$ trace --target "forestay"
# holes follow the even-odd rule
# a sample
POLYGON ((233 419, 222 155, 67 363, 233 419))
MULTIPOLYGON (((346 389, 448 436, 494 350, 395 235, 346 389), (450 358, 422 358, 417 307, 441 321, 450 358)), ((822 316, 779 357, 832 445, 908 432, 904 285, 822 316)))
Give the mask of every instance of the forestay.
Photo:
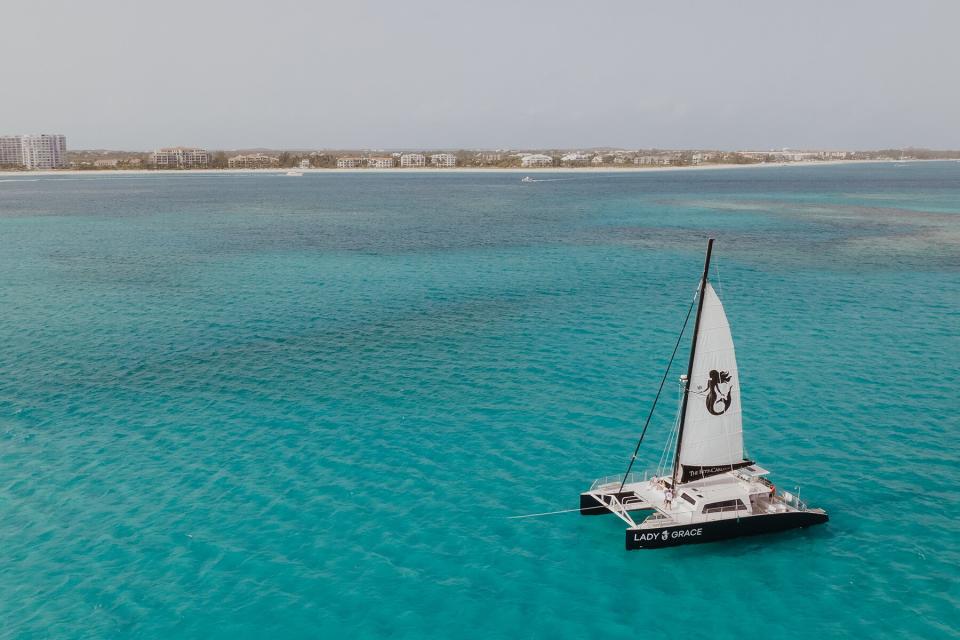
POLYGON ((706 281, 702 309, 695 345, 695 353, 691 371, 679 460, 682 471, 679 482, 687 482, 750 464, 743 456, 742 418, 740 400, 740 384, 731 332, 723 307, 711 284, 706 281))

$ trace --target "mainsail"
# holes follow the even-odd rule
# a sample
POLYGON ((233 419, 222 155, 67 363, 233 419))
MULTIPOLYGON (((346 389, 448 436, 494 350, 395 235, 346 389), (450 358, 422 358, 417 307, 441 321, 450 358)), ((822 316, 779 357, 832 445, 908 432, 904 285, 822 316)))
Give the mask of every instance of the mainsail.
POLYGON ((688 386, 688 393, 683 421, 682 439, 679 445, 680 483, 687 482, 751 464, 743 455, 742 418, 740 400, 740 384, 731 332, 723 307, 711 284, 704 279, 703 299, 688 386))

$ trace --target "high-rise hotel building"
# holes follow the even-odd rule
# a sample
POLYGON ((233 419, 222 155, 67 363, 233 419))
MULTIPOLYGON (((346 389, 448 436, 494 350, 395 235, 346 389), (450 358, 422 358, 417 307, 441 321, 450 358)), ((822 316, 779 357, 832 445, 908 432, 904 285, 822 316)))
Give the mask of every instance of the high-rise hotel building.
POLYGON ((164 148, 156 150, 151 156, 151 159, 158 169, 173 168, 183 169, 188 168, 205 168, 208 166, 210 157, 207 149, 180 147, 164 148))
POLYGON ((0 136, 0 165, 10 165, 21 166, 27 169, 46 169, 63 168, 68 166, 66 154, 66 139, 64 135, 56 134, 39 134, 35 135, 18 135, 0 136))

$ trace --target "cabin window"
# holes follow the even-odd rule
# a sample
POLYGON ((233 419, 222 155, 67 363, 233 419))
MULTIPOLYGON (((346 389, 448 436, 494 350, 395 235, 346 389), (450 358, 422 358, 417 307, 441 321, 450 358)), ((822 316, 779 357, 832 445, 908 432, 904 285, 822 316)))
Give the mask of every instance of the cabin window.
POLYGON ((693 505, 696 504, 696 501, 686 493, 681 493, 681 497, 688 502, 693 505))
POLYGON ((702 513, 722 511, 727 511, 746 510, 746 506, 739 498, 734 500, 729 500, 706 504, 703 508, 702 513))

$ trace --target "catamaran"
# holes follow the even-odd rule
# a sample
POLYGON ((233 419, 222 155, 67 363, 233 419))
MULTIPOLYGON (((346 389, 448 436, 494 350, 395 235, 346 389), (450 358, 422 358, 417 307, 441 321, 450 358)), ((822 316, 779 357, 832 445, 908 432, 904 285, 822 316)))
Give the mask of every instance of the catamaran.
POLYGON ((828 516, 824 509, 807 507, 795 493, 779 492, 766 477, 770 473, 745 455, 743 443, 740 385, 731 331, 721 302, 710 282, 709 273, 713 241, 709 239, 703 274, 698 288, 691 350, 686 375, 680 377, 680 405, 677 419, 657 471, 640 476, 631 472, 640 442, 625 475, 598 479, 580 498, 580 514, 589 515, 614 514, 626 523, 626 546, 627 550, 665 547, 722 540, 737 537, 782 531, 827 522, 828 516))

